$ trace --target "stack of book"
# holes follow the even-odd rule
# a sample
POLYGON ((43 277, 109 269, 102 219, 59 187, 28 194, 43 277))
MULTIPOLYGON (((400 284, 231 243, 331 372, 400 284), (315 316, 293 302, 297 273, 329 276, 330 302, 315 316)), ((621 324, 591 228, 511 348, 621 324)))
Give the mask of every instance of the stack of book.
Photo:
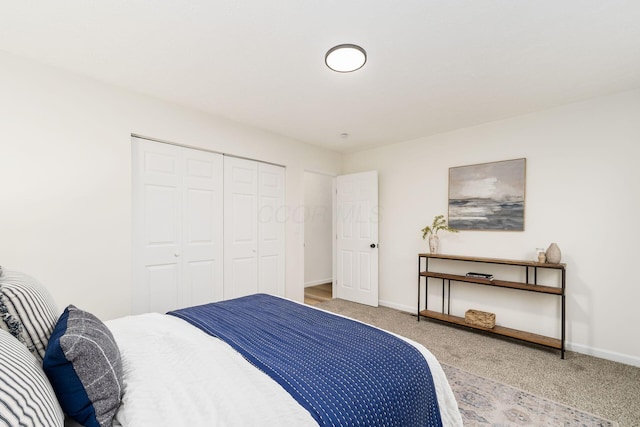
POLYGON ((469 272, 465 275, 468 277, 475 278, 481 278, 491 280, 495 279, 494 278, 492 274, 484 273, 469 272))

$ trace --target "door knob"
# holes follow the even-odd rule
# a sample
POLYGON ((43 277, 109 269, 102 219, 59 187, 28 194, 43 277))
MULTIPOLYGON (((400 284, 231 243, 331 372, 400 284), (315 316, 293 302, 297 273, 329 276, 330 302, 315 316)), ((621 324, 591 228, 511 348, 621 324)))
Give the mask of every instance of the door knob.
POLYGON ((180 256, 180 254, 176 252, 175 254, 174 252, 174 257, 176 257, 176 258, 180 256))
POLYGON ((370 248, 375 248, 378 246, 374 243, 372 243, 371 245, 370 243, 370 248))

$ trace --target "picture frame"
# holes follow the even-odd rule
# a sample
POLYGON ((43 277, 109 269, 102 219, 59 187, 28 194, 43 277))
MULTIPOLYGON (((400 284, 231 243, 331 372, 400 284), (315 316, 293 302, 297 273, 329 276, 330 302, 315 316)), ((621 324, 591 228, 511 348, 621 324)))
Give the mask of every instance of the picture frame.
POLYGON ((525 196, 526 178, 526 158, 514 159, 449 168, 448 211, 448 222, 450 226, 459 230, 481 230, 524 231, 525 196))

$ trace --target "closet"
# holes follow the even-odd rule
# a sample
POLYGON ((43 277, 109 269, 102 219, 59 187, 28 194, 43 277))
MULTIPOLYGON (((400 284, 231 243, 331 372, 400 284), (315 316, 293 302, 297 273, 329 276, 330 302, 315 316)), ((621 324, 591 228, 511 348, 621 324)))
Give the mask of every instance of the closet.
POLYGON ((159 312, 262 292, 284 296, 284 167, 134 137, 132 141, 133 181, 133 313, 154 311, 159 312))
POLYGON ((244 159, 225 156, 224 161, 224 300, 260 292, 284 296, 284 257, 285 245, 284 238, 286 213, 284 203, 284 167, 244 159))

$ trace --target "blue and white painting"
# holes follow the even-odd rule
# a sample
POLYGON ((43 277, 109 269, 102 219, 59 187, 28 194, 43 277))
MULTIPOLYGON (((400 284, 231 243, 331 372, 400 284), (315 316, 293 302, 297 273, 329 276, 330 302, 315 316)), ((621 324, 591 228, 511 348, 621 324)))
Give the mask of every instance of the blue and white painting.
POLYGON ((451 227, 461 230, 493 230, 524 231, 525 184, 526 158, 449 168, 449 193, 448 222, 451 227))

